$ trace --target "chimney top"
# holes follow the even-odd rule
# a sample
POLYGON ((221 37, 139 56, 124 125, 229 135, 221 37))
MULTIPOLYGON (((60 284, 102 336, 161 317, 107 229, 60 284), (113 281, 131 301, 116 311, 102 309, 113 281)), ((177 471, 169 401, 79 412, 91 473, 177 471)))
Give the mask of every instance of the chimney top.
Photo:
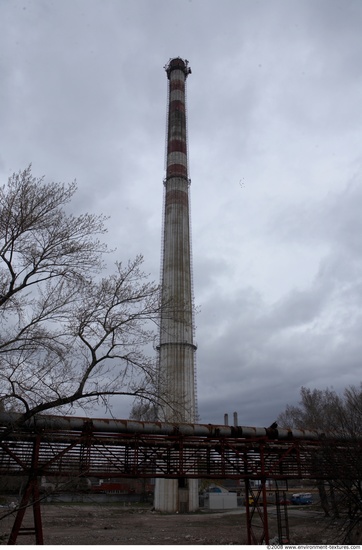
POLYGON ((188 60, 177 57, 178 58, 171 58, 164 68, 165 68, 168 78, 170 78, 170 75, 173 70, 182 70, 184 73, 186 79, 189 74, 191 74, 191 69, 188 65, 188 60))

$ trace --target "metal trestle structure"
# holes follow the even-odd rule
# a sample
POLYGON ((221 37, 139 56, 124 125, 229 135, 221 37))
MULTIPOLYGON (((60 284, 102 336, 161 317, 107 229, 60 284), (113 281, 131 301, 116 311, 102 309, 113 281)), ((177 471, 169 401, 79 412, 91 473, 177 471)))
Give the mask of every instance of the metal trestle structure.
POLYGON ((27 476, 28 482, 22 501, 19 507, 9 543, 14 544, 21 530, 25 507, 31 505, 34 513, 34 531, 37 544, 43 543, 39 494, 39 484, 42 476, 68 481, 76 477, 147 478, 182 480, 188 479, 233 479, 244 480, 247 489, 246 500, 247 511, 246 518, 249 544, 268 544, 271 537, 268 525, 268 511, 266 503, 266 480, 276 482, 295 479, 329 480, 334 479, 354 479, 356 474, 351 449, 360 451, 361 442, 310 432, 195 424, 177 424, 137 422, 124 420, 90 419, 69 417, 41 416, 22 427, 12 429, 18 416, 1 413, 0 420, 3 434, 0 438, 0 475, 27 476), (251 488, 251 481, 260 483, 256 491, 251 488), (255 528, 256 517, 259 524, 255 528), (250 504, 249 496, 253 497, 250 504))

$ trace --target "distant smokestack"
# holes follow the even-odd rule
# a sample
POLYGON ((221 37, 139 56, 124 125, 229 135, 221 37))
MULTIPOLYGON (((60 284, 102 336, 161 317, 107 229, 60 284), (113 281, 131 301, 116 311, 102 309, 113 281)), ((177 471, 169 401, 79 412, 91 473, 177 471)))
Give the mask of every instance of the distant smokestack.
POLYGON ((226 412, 224 415, 224 425, 227 426, 229 425, 228 416, 228 415, 226 412))
POLYGON ((238 425, 238 416, 237 412, 234 412, 233 415, 234 423, 234 427, 237 427, 238 425))

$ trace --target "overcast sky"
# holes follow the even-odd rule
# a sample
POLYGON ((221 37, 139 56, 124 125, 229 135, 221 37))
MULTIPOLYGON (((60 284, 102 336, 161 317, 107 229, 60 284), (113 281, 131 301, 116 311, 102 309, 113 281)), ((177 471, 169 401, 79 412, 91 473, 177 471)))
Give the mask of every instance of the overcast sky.
MULTIPOLYGON (((73 208, 79 213, 85 211, 109 214, 107 243, 117 249, 112 260, 127 260, 142 252, 145 258, 144 269, 158 282, 160 265, 167 89, 167 78, 163 67, 171 57, 188 58, 192 71, 187 83, 190 179, 195 302, 200 310, 196 319, 199 420, 203 423, 223 423, 224 413, 238 412, 239 425, 269 426, 288 403, 297 404, 300 387, 342 389, 348 385, 360 383, 362 350, 362 2, 356 0, 0 0, 0 181, 32 162, 34 175, 61 182, 77 180, 79 189, 73 208)), ((129 401, 116 401, 113 414, 124 419, 129 415, 129 401)))

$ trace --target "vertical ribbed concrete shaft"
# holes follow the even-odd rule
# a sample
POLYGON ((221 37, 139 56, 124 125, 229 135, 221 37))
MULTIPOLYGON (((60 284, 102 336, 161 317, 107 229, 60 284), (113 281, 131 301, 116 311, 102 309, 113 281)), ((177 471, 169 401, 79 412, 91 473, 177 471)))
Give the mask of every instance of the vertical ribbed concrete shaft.
MULTIPOLYGON (((187 127, 185 93, 186 78, 191 72, 187 61, 174 57, 165 68, 169 82, 168 126, 167 135, 167 157, 164 202, 162 269, 162 307, 159 350, 159 415, 161 420, 171 422, 196 422, 195 371, 195 347, 193 339, 193 302, 191 245, 189 199, 189 185, 187 151, 187 127)), ((198 508, 198 480, 179 480, 157 479, 155 491, 155 509, 166 512, 180 512, 193 511, 198 508)))

